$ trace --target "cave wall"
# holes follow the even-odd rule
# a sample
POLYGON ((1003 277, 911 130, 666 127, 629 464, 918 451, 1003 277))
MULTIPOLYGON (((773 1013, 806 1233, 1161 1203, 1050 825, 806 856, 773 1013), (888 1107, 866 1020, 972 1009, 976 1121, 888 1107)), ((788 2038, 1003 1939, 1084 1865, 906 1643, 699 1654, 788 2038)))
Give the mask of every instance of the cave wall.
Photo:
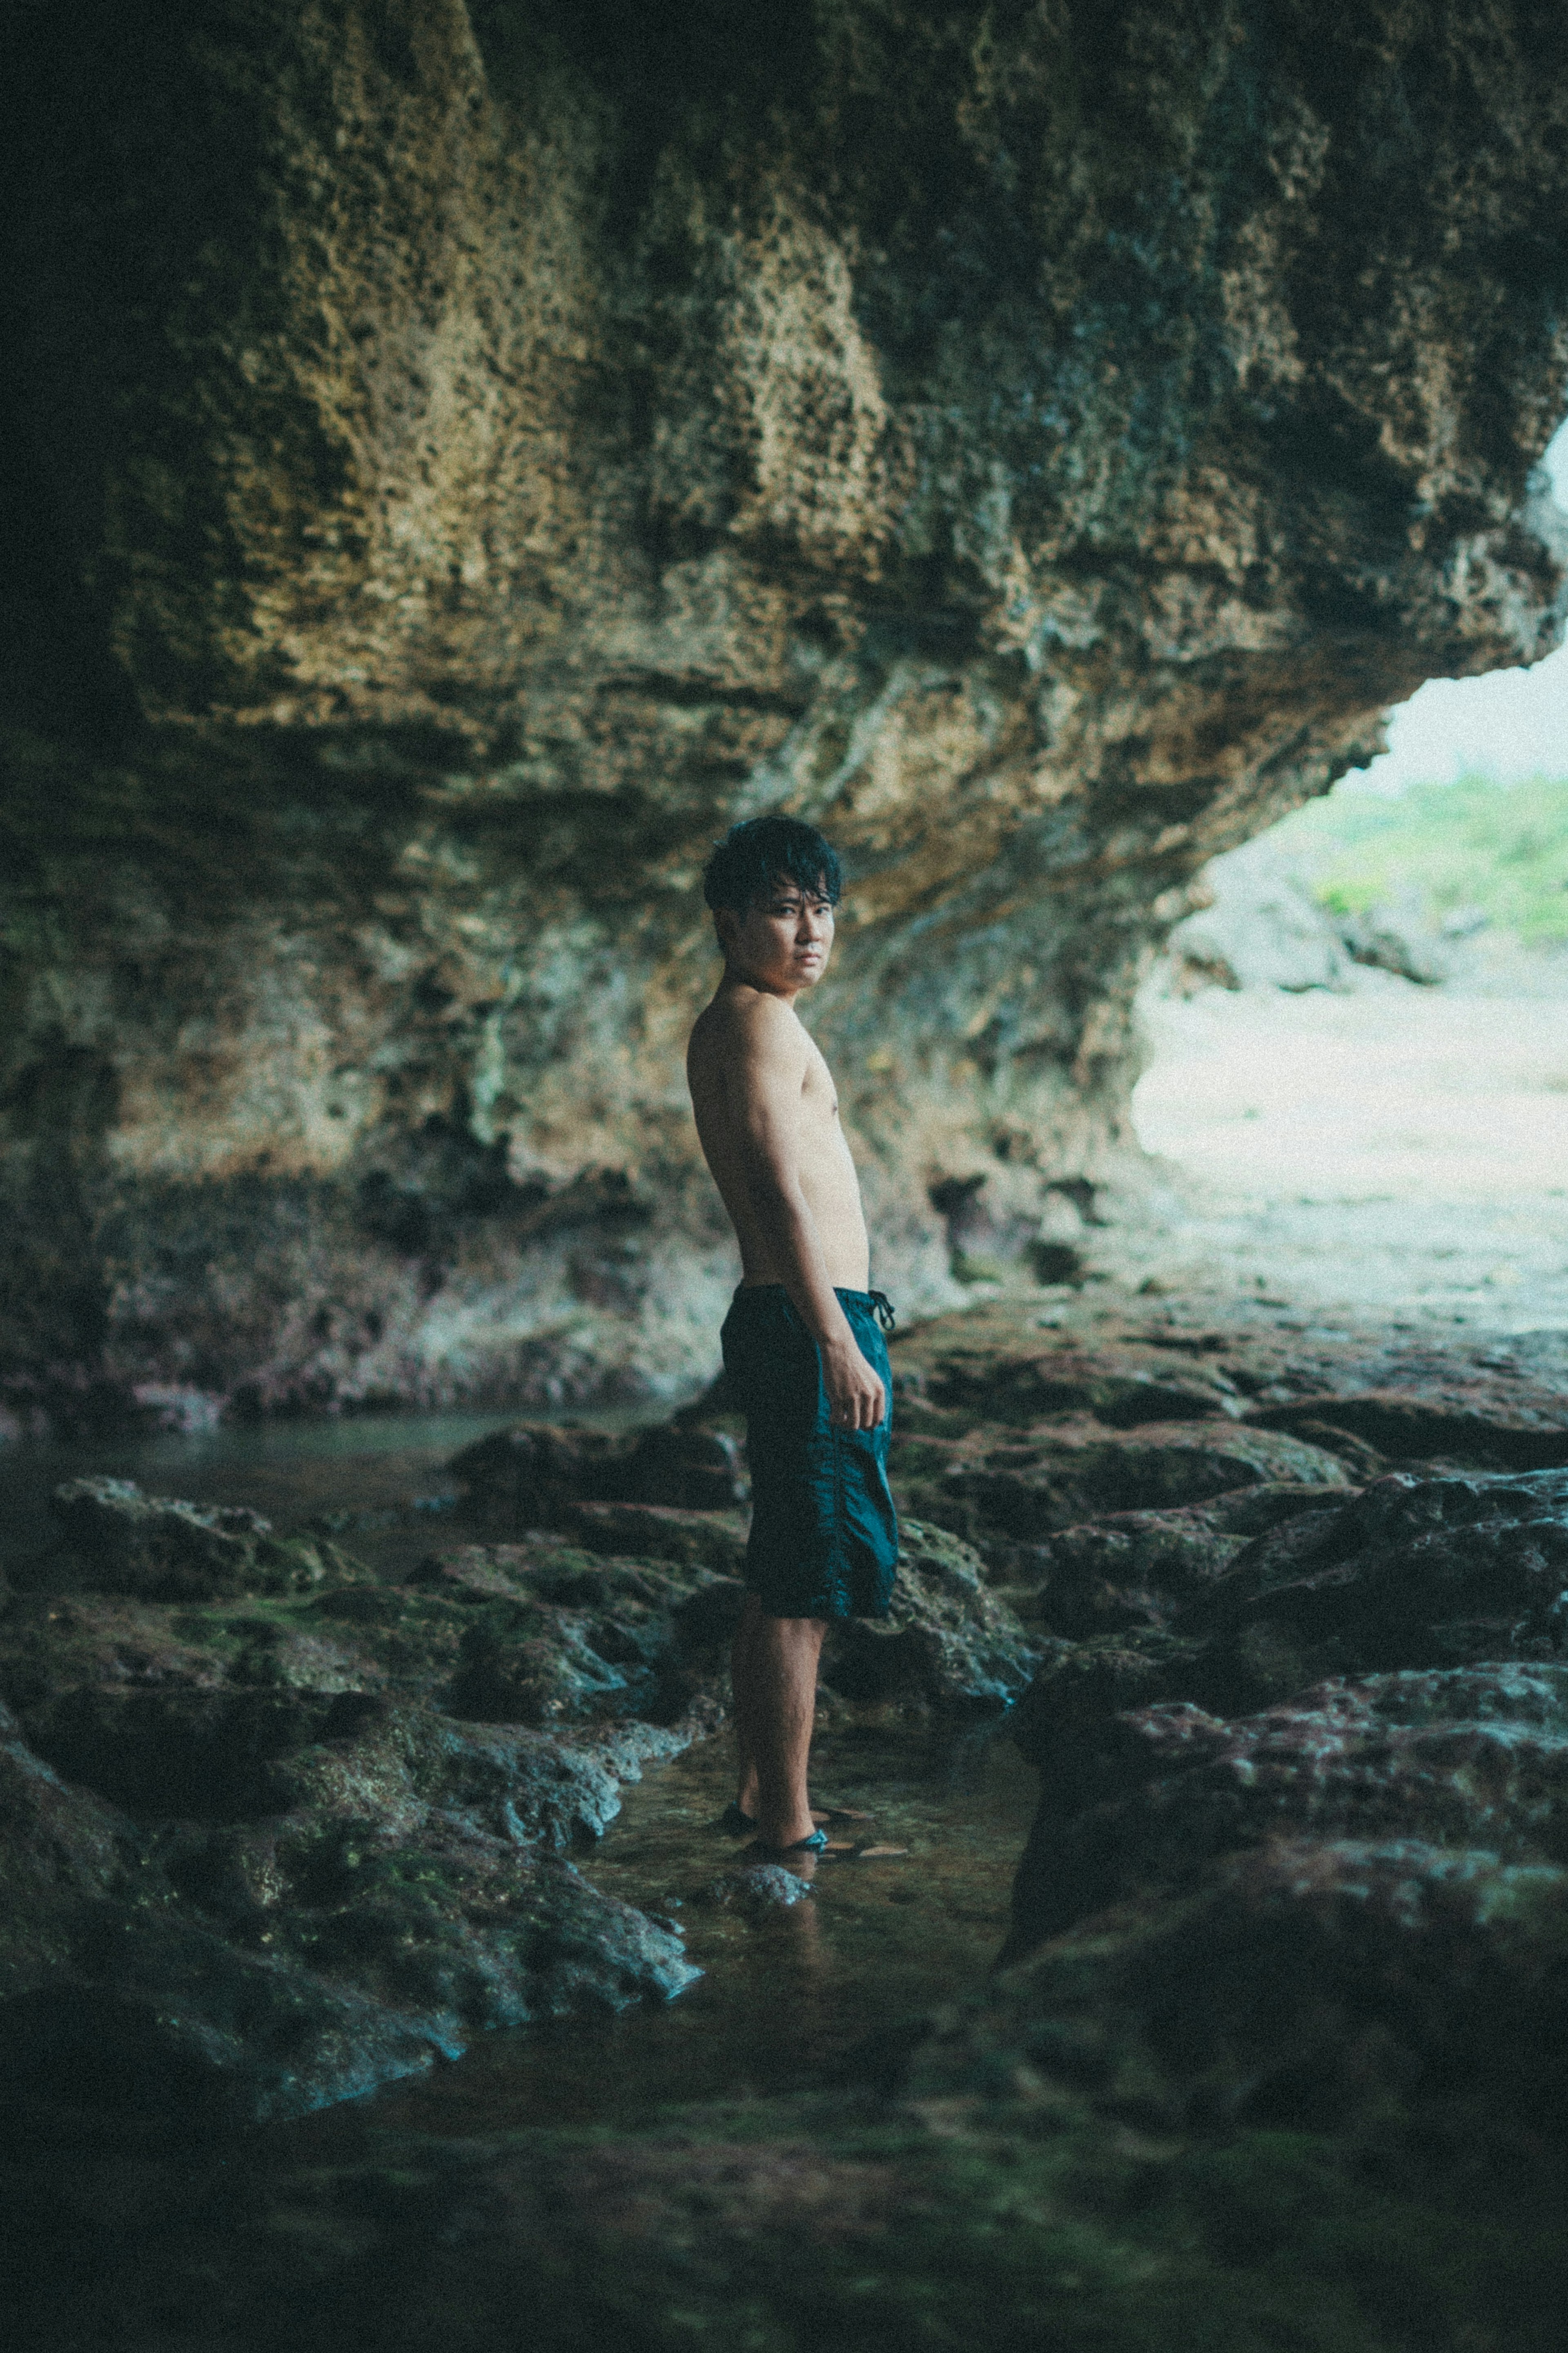
POLYGON ((1425 680, 1537 659, 1561 633, 1568 546, 1535 463, 1562 415, 1568 368, 1568 23, 1549 5, 1400 0, 1037 0, 1037 5, 574 0, 174 0, 156 12, 29 0, 15 8, 5 152, 5 916, 1 1366, 20 1422, 386 1401, 539 1401, 671 1393, 706 1374, 734 1260, 689 1132, 679 1053, 717 966, 696 882, 708 844, 737 815, 786 807, 828 827, 852 870, 836 967, 811 1018, 835 1063, 868 1190, 878 1278, 917 1309, 956 1298, 959 1274, 1060 1241, 1131 1168, 1131 993, 1194 871, 1377 749, 1380 711, 1425 680))

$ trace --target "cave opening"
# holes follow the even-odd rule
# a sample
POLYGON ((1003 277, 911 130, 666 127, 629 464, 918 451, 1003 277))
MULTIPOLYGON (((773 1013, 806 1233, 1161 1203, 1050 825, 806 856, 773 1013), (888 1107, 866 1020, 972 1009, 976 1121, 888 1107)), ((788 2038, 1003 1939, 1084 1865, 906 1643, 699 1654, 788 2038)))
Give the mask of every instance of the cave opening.
MULTIPOLYGON (((1568 2165, 1568 1322, 1563 725, 1504 757, 1503 702, 1561 691, 1568 575, 1560 417, 1568 322, 1568 16, 1537 0, 788 0, 764 12, 700 0, 19 2, 0 128, 0 2296, 29 2347, 514 2353, 1208 2348, 1557 2353, 1568 2165), (822 824, 852 876, 810 1032, 827 1062, 875 1254, 865 1277, 895 1297, 887 1462, 902 1555, 888 1613, 835 1620, 820 1651, 809 1845, 754 1852, 731 1746, 754 1526, 749 1418, 719 1372, 738 1252, 696 1143, 681 1058, 718 972, 702 867, 732 819, 776 810, 822 824)), ((847 1430, 813 1428, 794 1512, 874 1494, 847 1430)))
MULTIPOLYGON (((1179 1167, 1210 1207, 1210 1222, 1184 1240, 1189 1261, 1230 1247, 1242 1287, 1302 1292, 1324 1306, 1375 1300, 1397 1316, 1535 1330, 1568 1320, 1563 1248, 1568 1207, 1568 647, 1529 668, 1428 683, 1390 716, 1388 750, 1314 802, 1208 867, 1142 999, 1151 1059, 1133 1098, 1140 1140, 1179 1167)), ((1542 464, 1554 501, 1568 503, 1568 427, 1550 443, 1542 464)), ((1173 1239, 1148 1281, 1177 1286, 1184 1246, 1173 1239)))

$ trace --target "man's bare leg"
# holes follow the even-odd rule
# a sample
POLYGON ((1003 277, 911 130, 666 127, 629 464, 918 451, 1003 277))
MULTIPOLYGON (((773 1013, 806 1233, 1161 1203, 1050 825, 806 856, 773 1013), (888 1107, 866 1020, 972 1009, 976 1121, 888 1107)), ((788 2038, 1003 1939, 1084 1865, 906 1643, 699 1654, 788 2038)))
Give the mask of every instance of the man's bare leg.
POLYGON ((825 1620, 766 1617, 753 1596, 749 1596, 733 1652, 740 1765, 739 1805, 755 1820, 763 1843, 785 1848, 810 1835, 813 1830, 807 1790, 807 1767, 814 1720, 817 1670, 826 1628, 825 1620))
POLYGON ((754 1822, 759 1802, 755 1748, 748 1710, 751 1695, 750 1664, 752 1646, 760 1615, 758 1597, 748 1592, 731 1645, 732 1712, 737 1750, 737 1808, 754 1822))

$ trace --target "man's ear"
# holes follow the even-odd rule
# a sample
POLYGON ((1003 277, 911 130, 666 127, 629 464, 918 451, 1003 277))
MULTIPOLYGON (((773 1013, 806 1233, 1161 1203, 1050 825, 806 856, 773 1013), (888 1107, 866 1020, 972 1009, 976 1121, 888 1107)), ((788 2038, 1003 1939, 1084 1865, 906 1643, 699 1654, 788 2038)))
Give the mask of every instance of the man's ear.
POLYGON ((720 907, 713 910, 715 928, 720 945, 727 955, 732 947, 739 926, 738 911, 726 907, 720 907))

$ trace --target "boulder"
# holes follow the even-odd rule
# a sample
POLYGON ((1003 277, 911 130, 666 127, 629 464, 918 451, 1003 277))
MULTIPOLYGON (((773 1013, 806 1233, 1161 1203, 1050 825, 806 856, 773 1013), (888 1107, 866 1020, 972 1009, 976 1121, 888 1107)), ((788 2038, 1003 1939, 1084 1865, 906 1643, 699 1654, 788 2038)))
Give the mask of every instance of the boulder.
POLYGON ((900 1526, 900 1566, 889 1613, 885 1619, 855 1619, 832 1624, 824 1645, 822 1676, 833 1691, 852 1701, 898 1700, 939 1714, 1002 1711, 1027 1686, 1038 1651, 1012 1609, 986 1584, 984 1565, 973 1550, 945 1530, 906 1519, 900 1526))
POLYGON ((1106 1724, 1121 1711, 1162 1700, 1187 1700, 1226 1715, 1263 1707, 1328 1676, 1553 1654, 1566 1630, 1561 1596, 1568 1586, 1568 1516, 1561 1472, 1427 1477, 1391 1472, 1337 1507, 1321 1499, 1244 1546, 1211 1576, 1140 1612, 1128 1601, 1110 1631, 1051 1642, 1016 1717, 1016 1737, 1048 1777, 1078 1788, 1082 1757, 1111 1734, 1106 1724))
POLYGON ((392 1586, 334 1549, 278 1540, 256 1514, 148 1498, 124 1482, 89 1482, 62 1492, 71 1551, 42 1565, 0 1614, 0 1692, 10 1707, 1 1767, 8 1922, 0 1937, 0 2077, 17 2096, 114 2101, 230 2123, 297 2114, 454 2056, 479 2031, 679 1992, 695 1975, 669 1933, 593 1890, 564 1856, 597 1838, 618 1810, 620 1785, 718 1719, 707 1689, 723 1630, 681 1610, 733 1582, 705 1567, 607 1558, 552 1538, 432 1556, 409 1585, 392 1586))
POLYGON ((1245 1403, 1229 1378, 1216 1367, 1196 1366, 1175 1374, 1168 1365, 1126 1360, 1127 1352, 1091 1354, 1079 1348, 1039 1347, 1033 1352, 981 1344, 967 1346, 954 1335, 929 1354, 930 1361, 920 1372, 905 1368, 909 1352, 900 1351, 895 1386, 902 1419, 910 1405, 961 1418, 961 1425, 1033 1425, 1053 1417, 1088 1415, 1110 1429, 1131 1430, 1143 1424, 1239 1415, 1245 1403))
POLYGON ((133 1481, 102 1476, 69 1480, 55 1491, 51 1505, 68 1552, 68 1563, 51 1562, 41 1574, 50 1588, 68 1582, 95 1590, 174 1600, 205 1599, 225 1595, 280 1594, 309 1589, 331 1574, 343 1574, 344 1562, 331 1544, 300 1536, 279 1537, 266 1518, 246 1506, 208 1505, 145 1494, 133 1481))
POLYGON ((1062 1807, 1049 1783, 1016 1879, 1007 1957, 1016 1957, 1075 1922, 1139 1891, 1191 1889, 1217 1857, 1278 1841, 1420 1841, 1426 1849, 1477 1849, 1510 1863, 1568 1864, 1568 1666, 1521 1662, 1331 1681, 1254 1716, 1227 1723, 1185 1702, 1125 1711, 1062 1807))
MULTIPOLYGON (((1313 2170, 1345 2168, 1346 2206, 1359 2170, 1362 2197, 1378 2198, 1380 2166, 1404 2152, 1405 2194, 1421 2183, 1424 2162, 1473 2177, 1518 2149, 1523 2172, 1561 2164, 1568 2099, 1568 2046, 1561 2014, 1561 1975, 1568 1955, 1568 1870, 1440 1836, 1333 1834, 1279 1834, 1196 1870, 1179 1893, 1145 1893, 1047 1943, 968 2000, 912 2052, 898 2088, 929 2111, 965 2114, 972 2133, 1000 2125, 1009 2106, 1024 2127, 1031 2111, 1068 2124, 1075 2100, 1137 2135, 1196 2134, 1230 2151, 1250 2184, 1241 2210, 1282 2254, 1310 2243, 1313 2170), (1289 2195, 1287 2145, 1307 2162, 1289 2195)), ((1430 2221, 1463 2244, 1467 2201, 1456 2179, 1452 2211, 1430 2221)), ((1428 2240, 1415 2256, 1415 2272, 1429 2281, 1436 2256, 1428 2240)), ((1384 2224, 1383 2261, 1401 2260, 1384 2224)), ((1530 2344, 1528 2329, 1497 2341, 1530 2344)), ((1524 2177, 1512 2194, 1530 2201, 1524 2177)))
POLYGON ((1294 994, 1317 989, 1343 991, 1355 984, 1354 959, 1338 922, 1314 897, 1306 873, 1265 838, 1211 860, 1194 890, 1201 903, 1173 928, 1166 942, 1160 976, 1170 990, 1184 997, 1213 986, 1231 990, 1274 988, 1294 994))
POLYGON ((1568 1403, 1560 1384, 1510 1383, 1501 1394, 1496 1383, 1455 1381, 1450 1373, 1415 1391, 1374 1390, 1261 1408, 1252 1417, 1259 1427, 1296 1431, 1331 1448, 1342 1438, 1372 1448, 1387 1461, 1437 1461, 1499 1469, 1534 1470, 1568 1464, 1568 1403))
POLYGON ((1206 1503, 1158 1511, 1117 1513, 1055 1532, 1036 1545, 988 1546, 1001 1590, 1026 1623, 1057 1634, 1079 1637, 1126 1628, 1164 1626, 1190 1595, 1218 1579, 1252 1536, 1341 1502, 1343 1489, 1266 1482, 1220 1495, 1206 1503))
POLYGON ((291 1786, 268 1792, 279 1810, 248 1822, 141 1822, 60 1778, 18 1738, 9 1717, 0 1724, 0 1832, 8 1913, 0 1938, 0 2080, 10 2096, 175 2114, 187 2125, 249 2122, 300 2114, 458 2054, 475 2031, 676 1993, 695 1977, 673 1936, 594 1890, 547 1846, 614 1810, 606 1775, 527 1742, 435 1736, 418 1722, 341 1732, 338 1757, 301 1755, 291 1786))
POLYGON ((562 1512, 563 1529, 577 1543, 595 1553, 677 1563, 684 1567, 709 1567, 729 1576, 739 1576, 743 1568, 746 1543, 746 1519, 738 1512, 686 1510, 640 1503, 589 1503, 573 1504, 562 1512))
POLYGON ((1476 1661, 1517 1653, 1551 1655, 1562 1630, 1556 1605, 1568 1582, 1568 1476, 1547 1472, 1500 1477, 1385 1475, 1341 1509, 1307 1513, 1258 1539, 1176 1614, 1175 1630, 1204 1641, 1209 1690, 1243 1689, 1249 1671, 1279 1694, 1325 1673, 1476 1661))
POLYGON ((605 1557, 547 1536, 528 1546, 457 1546, 426 1556, 406 1584, 390 1584, 361 1569, 302 1593, 168 1604, 80 1591, 20 1594, 0 1619, 0 1691, 20 1712, 31 1739, 64 1748, 83 1771, 96 1742, 110 1738, 132 1778, 116 1791, 123 1800, 142 1769, 167 1796, 186 1784, 214 1803, 227 1782, 313 1734, 329 1707, 359 1695, 395 1695, 472 1719, 539 1724, 607 1724, 641 1717, 672 1724, 712 1681, 740 1588, 709 1568, 605 1557), (133 1750, 144 1760, 133 1775, 127 1761, 133 1750))
POLYGON ((983 1430, 941 1456, 942 1441, 917 1438, 892 1453, 897 1492, 923 1517, 935 1520, 979 1545, 1037 1543, 1055 1530, 1110 1513, 1165 1510, 1205 1501, 1248 1484, 1350 1488, 1350 1474, 1336 1455, 1287 1435, 1216 1419, 1194 1422, 1150 1423, 1120 1433, 1086 1420, 1035 1428, 1026 1435, 983 1430))
POLYGON ((515 1532, 563 1525, 575 1504, 616 1503, 719 1513, 746 1502, 748 1493, 736 1440, 722 1430, 673 1423, 617 1434, 570 1425, 524 1425, 494 1432, 458 1452, 447 1467, 461 1487, 465 1513, 486 1526, 515 1532))

